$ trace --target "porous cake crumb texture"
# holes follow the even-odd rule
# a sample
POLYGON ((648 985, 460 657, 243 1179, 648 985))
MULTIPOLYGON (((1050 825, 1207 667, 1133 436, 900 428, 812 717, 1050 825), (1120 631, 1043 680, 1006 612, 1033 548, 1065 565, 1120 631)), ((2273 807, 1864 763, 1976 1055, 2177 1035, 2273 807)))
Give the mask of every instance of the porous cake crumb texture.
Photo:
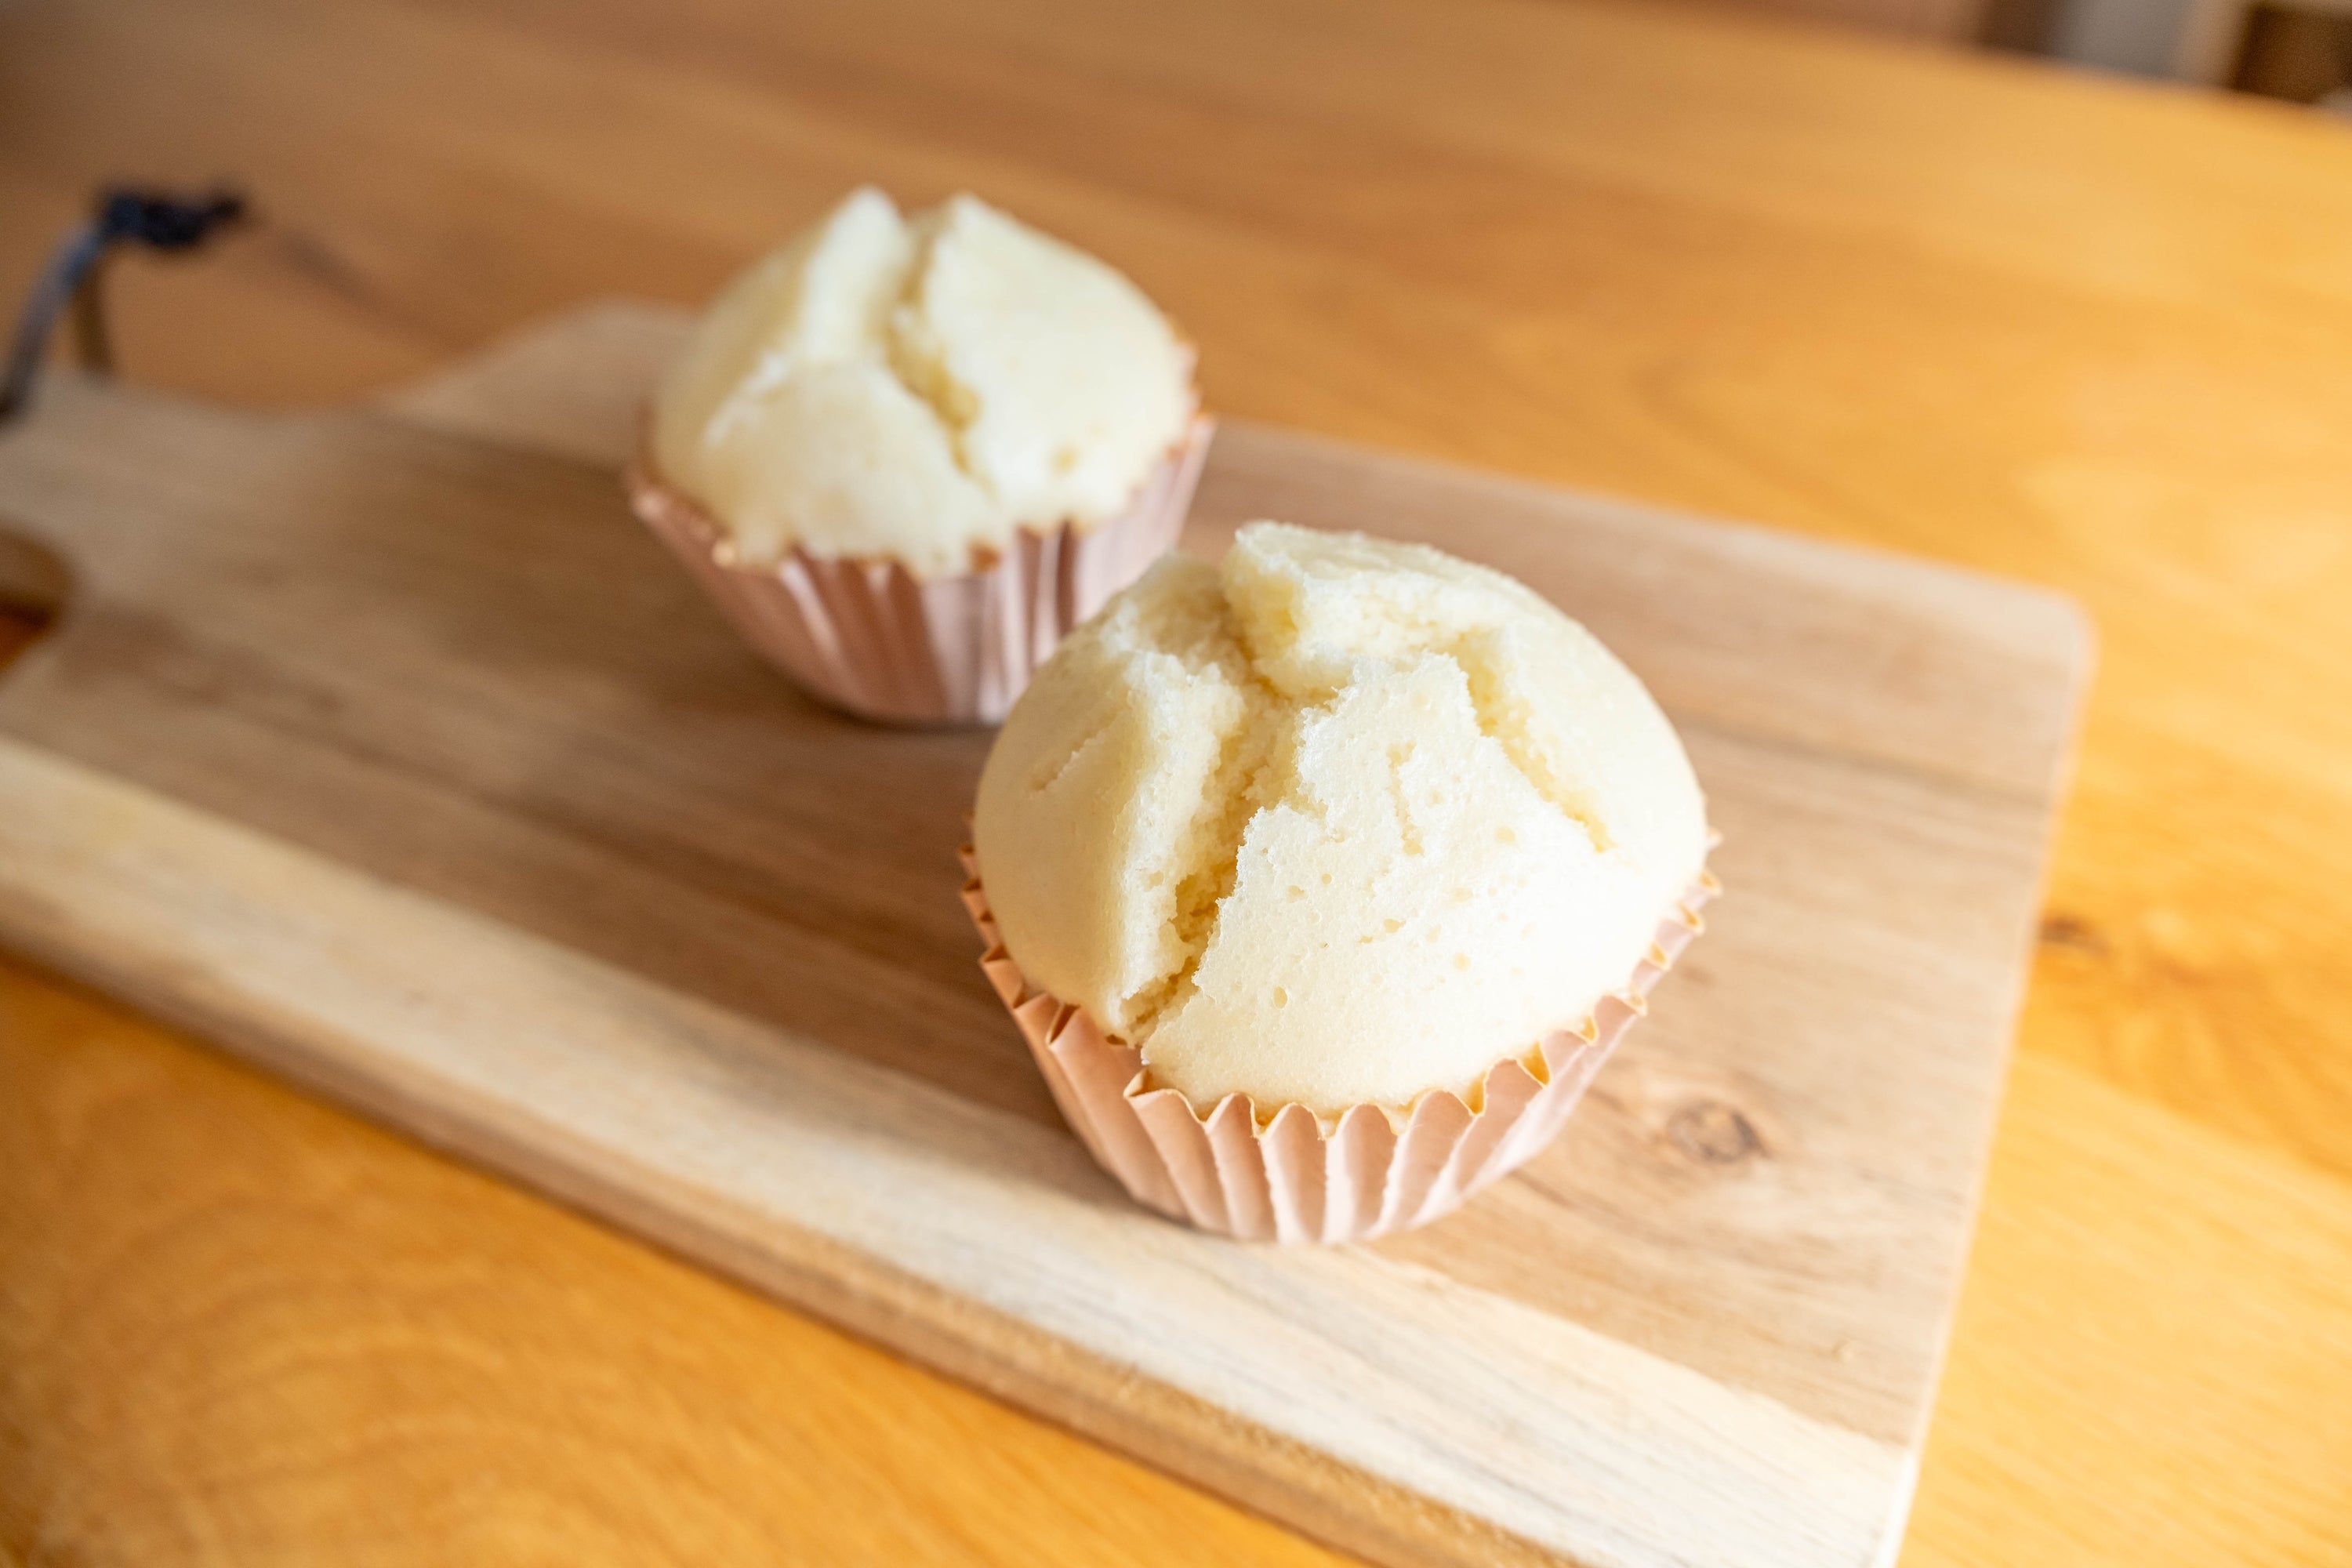
POLYGON ((1432 1089, 1471 1095, 1489 1068, 1585 1019, 1601 996, 1624 984, 1705 861, 1705 805, 1677 738, 1640 682, 1587 631, 1517 581, 1426 548, 1261 522, 1244 529, 1221 567, 1171 556, 1061 646, 1013 711, 983 772, 974 826, 981 872, 1008 950, 1029 977, 1140 1048, 1153 1076, 1204 1109, 1231 1091, 1332 1113, 1361 1102, 1402 1108, 1432 1089))
POLYGON ((652 440, 661 479, 696 500, 730 531, 739 559, 759 564, 801 546, 814 556, 893 559, 924 578, 963 573, 1007 547, 1015 530, 1087 529, 1118 515, 1182 437, 1195 411, 1188 352, 1150 301, 1117 270, 966 195, 908 219, 880 192, 867 187, 734 282, 710 309, 656 394, 652 440))

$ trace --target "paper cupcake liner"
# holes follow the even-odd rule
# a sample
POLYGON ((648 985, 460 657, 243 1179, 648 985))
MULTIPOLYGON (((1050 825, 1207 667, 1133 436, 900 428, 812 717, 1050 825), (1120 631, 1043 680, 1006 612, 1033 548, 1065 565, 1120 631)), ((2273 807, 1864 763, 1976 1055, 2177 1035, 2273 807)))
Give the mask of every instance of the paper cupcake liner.
POLYGON ((899 724, 995 723, 1003 719, 1035 669, 1066 635, 1175 544, 1211 441, 1213 420, 1196 419, 1123 514, 1082 532, 1067 523, 1047 534, 1019 531, 1015 548, 972 573, 925 580, 894 561, 867 558, 822 559, 797 549, 772 565, 739 563, 725 529, 693 500, 659 480, 648 451, 641 451, 625 480, 635 512, 672 550, 749 643, 819 700, 863 718, 899 724))
POLYGON ((1175 1089, 1152 1086, 1138 1049, 1106 1037, 1085 1011, 1032 984, 1003 946, 971 849, 963 848, 964 899, 986 946, 981 965, 1022 1030, 1066 1119, 1097 1161, 1142 1205, 1201 1228, 1254 1241, 1342 1243, 1370 1238, 1433 1222, 1542 1150, 1558 1133, 1615 1045, 1646 1009, 1646 996, 1704 927, 1698 912, 1721 889, 1706 872, 1659 929, 1651 951, 1622 989, 1603 998, 1580 1029, 1552 1034, 1522 1058, 1505 1059, 1488 1071, 1472 1105, 1453 1091, 1430 1091, 1402 1112, 1361 1103, 1329 1120, 1293 1102, 1263 1118, 1249 1096, 1229 1095, 1204 1114, 1175 1089))

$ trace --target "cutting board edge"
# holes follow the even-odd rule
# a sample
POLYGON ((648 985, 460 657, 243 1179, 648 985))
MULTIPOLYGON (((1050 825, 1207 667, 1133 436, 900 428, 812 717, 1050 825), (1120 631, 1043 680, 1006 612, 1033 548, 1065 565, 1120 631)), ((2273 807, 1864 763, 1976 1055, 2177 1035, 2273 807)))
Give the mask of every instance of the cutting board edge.
MULTIPOLYGON (((1363 444, 1221 412, 1216 443, 1188 532, 1187 548, 1200 549, 1202 530, 1220 535, 1241 518, 1210 520, 1220 484, 1231 466, 1272 472, 1304 461, 1327 475, 1381 473, 1410 489, 1487 493, 1507 507, 1549 509, 1622 531, 1628 542, 1667 536, 1705 553, 1746 552, 1761 567, 1853 595, 1864 584, 1875 608, 1892 598, 1948 638, 1969 638, 2007 657, 2029 657, 2042 672, 2043 702, 2032 714, 2025 767, 1946 770, 1949 782, 2046 804, 2058 798, 2063 783, 2061 755, 2072 742, 2093 668, 2097 629, 2085 606, 2061 589, 1868 543, 1705 515, 1685 508, 1363 444), (1279 455, 1280 463, 1250 463, 1255 448, 1279 455)), ((611 297, 499 333, 467 357, 352 406, 443 436, 616 472, 635 451, 643 418, 643 394, 684 338, 694 318, 678 308, 611 297)), ((1888 764, 1922 770, 1927 757, 1886 755, 1888 764)))
MULTIPOLYGON (((678 346, 697 317, 688 308, 618 294, 591 299, 560 313, 527 321, 492 335, 451 363, 340 407, 379 413, 450 436, 558 457, 618 471, 632 452, 637 418, 604 410, 603 429, 629 432, 623 443, 595 437, 548 440, 499 405, 506 377, 528 374, 538 355, 578 349, 584 338, 610 335, 633 363, 678 346)), ((1490 469, 1444 457, 1359 442, 1334 435, 1219 411, 1218 437, 1269 437, 1346 462, 1374 462, 1454 481, 1557 496, 1611 518, 1735 537, 1772 550, 1789 546, 1932 583, 1959 584, 2035 608, 2059 657, 2087 673, 2097 641, 2095 621, 2080 598, 2060 587, 1969 564, 1907 552, 1872 542, 1801 532, 1743 518, 1721 517, 1622 492, 1569 484, 1537 474, 1490 469)))

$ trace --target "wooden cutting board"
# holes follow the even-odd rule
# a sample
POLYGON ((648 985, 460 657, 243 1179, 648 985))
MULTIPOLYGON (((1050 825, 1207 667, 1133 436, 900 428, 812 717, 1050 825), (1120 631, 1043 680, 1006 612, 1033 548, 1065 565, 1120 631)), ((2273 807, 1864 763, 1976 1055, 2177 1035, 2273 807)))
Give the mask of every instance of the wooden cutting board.
POLYGON ((814 706, 746 653, 625 510, 615 479, 645 385, 682 328, 675 313, 618 305, 558 322, 375 408, 275 417, 67 380, 0 443, 0 528, 45 545, 0 551, 0 592, 38 595, 59 561, 71 586, 58 628, 0 680, 0 941, 151 1007, 347 1104, 1341 1544, 1390 1563, 1864 1564, 1894 1555, 1953 1308, 2027 953, 2046 837, 2088 658, 2083 619, 2059 597, 1960 572, 1367 454, 1236 420, 1218 437, 1187 544, 1205 552, 1259 514, 1428 540, 1519 574, 1592 626, 1646 679, 1683 729, 1726 838, 1712 926, 1549 1153, 1440 1226, 1361 1248, 1284 1251, 1208 1239, 1132 1208, 1069 1137, 978 964, 953 857, 987 737, 863 728, 814 706))

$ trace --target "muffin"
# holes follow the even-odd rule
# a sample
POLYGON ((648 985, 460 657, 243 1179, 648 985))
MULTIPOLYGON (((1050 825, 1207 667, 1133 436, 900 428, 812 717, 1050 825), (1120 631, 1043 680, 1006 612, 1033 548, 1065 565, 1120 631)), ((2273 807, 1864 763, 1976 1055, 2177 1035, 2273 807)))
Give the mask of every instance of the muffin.
POLYGON ((1173 544, 1206 448, 1189 349, 1150 300, 1114 268, 965 195, 909 218, 868 187, 738 279, 708 311, 656 391, 630 489, 638 513, 674 549, 750 642, 821 700, 866 718, 910 723, 995 722, 1061 637, 1173 544))
POLYGON ((983 965, 1021 1023, 1066 1113, 1101 1161, 1143 1202, 1206 1227, 1258 1238, 1348 1240, 1430 1221, 1541 1148, 1698 923, 1710 838, 1702 795, 1678 737, 1638 679, 1585 629, 1515 580, 1428 548, 1261 521, 1244 528, 1220 566, 1170 555, 1070 637, 1040 670, 997 737, 978 787, 966 897, 991 948, 983 965))

